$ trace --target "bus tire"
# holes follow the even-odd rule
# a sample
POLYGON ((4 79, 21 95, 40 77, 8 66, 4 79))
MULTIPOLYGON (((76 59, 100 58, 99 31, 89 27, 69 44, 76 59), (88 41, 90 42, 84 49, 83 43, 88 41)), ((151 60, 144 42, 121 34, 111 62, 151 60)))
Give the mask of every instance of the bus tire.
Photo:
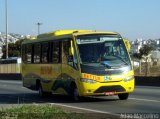
POLYGON ((50 97, 52 94, 52 92, 47 92, 43 91, 43 89, 41 83, 39 83, 38 93, 40 97, 50 97))
POLYGON ((76 84, 71 84, 71 98, 75 101, 79 101, 80 99, 78 92, 78 90, 76 84))
POLYGON ((119 99, 122 100, 127 100, 129 96, 129 93, 124 93, 122 94, 118 94, 119 99))
POLYGON ((39 83, 38 89, 38 93, 40 97, 44 97, 45 94, 42 87, 41 83, 39 83))

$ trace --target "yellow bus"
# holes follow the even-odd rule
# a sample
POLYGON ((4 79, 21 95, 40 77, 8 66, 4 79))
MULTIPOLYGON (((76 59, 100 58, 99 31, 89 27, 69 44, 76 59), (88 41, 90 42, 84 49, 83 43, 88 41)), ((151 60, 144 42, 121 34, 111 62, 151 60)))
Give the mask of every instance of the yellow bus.
POLYGON ((38 90, 40 97, 49 94, 56 93, 70 96, 76 100, 83 96, 105 96, 118 95, 120 100, 124 100, 128 99, 129 94, 134 91, 134 73, 129 54, 129 42, 123 39, 119 33, 113 32, 104 32, 88 30, 60 30, 56 31, 39 35, 35 38, 27 40, 22 43, 22 68, 23 86, 33 90, 38 90))

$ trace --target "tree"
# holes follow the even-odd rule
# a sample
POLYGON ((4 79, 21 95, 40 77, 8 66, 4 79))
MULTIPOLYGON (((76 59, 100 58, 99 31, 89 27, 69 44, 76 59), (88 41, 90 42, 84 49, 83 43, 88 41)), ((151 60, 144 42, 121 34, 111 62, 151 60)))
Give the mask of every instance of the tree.
POLYGON ((151 52, 153 48, 152 47, 148 45, 145 45, 139 50, 141 55, 144 56, 148 56, 150 52, 151 52))
MULTIPOLYGON (((25 40, 27 39, 21 39, 23 40, 19 40, 14 43, 9 43, 8 46, 8 57, 20 57, 21 55, 21 43, 25 40)), ((2 58, 6 58, 6 45, 3 45, 2 50, 3 54, 2 58)))
POLYGON ((145 61, 146 66, 145 70, 146 68, 145 72, 145 76, 146 75, 150 73, 150 62, 148 65, 148 61, 150 57, 150 52, 151 52, 153 48, 152 47, 148 45, 144 45, 140 50, 140 54, 141 53, 143 58, 144 58, 146 62, 145 61))
POLYGON ((146 76, 149 72, 148 60, 150 56, 149 55, 153 48, 149 45, 144 45, 141 49, 140 47, 139 53, 135 53, 133 56, 138 59, 139 59, 140 63, 140 68, 139 72, 141 75, 141 60, 144 59, 145 59, 146 63, 146 76))

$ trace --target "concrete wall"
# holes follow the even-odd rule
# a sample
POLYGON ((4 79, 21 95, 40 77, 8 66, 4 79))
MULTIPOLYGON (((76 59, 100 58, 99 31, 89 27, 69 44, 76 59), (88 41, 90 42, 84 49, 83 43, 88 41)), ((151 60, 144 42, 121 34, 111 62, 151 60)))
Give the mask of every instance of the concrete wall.
POLYGON ((19 73, 15 74, 17 73, 13 74, 8 74, 10 73, 6 74, 0 74, 0 80, 22 80, 21 74, 19 73))
POLYGON ((151 77, 139 76, 135 76, 135 85, 146 86, 156 86, 160 87, 160 76, 153 77, 149 76, 151 77))
POLYGON ((20 66, 21 68, 20 64, 0 64, 0 74, 8 74, 6 73, 12 74, 12 73, 14 74, 17 73, 15 74, 20 73, 20 66))

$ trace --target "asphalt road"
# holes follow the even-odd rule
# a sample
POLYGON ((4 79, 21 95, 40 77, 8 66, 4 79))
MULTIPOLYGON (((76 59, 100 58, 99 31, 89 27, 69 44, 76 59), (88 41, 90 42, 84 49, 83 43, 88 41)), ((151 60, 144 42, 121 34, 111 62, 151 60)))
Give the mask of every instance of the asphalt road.
POLYGON ((64 96, 62 96, 54 95, 48 98, 43 98, 39 97, 36 91, 32 91, 23 87, 21 81, 8 81, 0 80, 0 107, 11 106, 15 104, 26 104, 39 103, 44 104, 48 103, 50 104, 63 106, 68 108, 69 107, 82 110, 105 113, 117 114, 126 113, 160 113, 160 87, 137 86, 136 85, 135 90, 132 94, 130 94, 129 100, 120 100, 119 101, 118 96, 96 97, 88 97, 79 102, 75 102, 71 101, 68 97, 64 96))

